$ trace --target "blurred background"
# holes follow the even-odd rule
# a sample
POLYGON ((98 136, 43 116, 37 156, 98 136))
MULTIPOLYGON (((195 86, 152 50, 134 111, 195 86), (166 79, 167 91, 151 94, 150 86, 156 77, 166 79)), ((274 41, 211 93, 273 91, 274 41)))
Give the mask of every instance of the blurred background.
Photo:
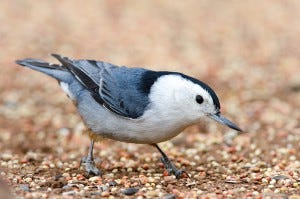
MULTIPOLYGON (((247 133, 234 138, 233 145, 240 153, 235 156, 244 156, 248 162, 252 162, 254 156, 268 165, 277 165, 285 161, 283 174, 291 169, 300 175, 299 170, 300 113, 300 2, 296 0, 284 1, 277 0, 271 1, 204 0, 172 1, 122 1, 118 0, 106 1, 93 0, 89 1, 31 1, 27 0, 7 1, 0 1, 0 127, 1 173, 13 188, 14 192, 21 195, 26 193, 25 187, 18 187, 35 167, 47 161, 75 162, 80 160, 80 155, 84 155, 89 142, 88 138, 82 136, 81 132, 84 127, 73 105, 60 89, 55 80, 39 73, 16 65, 15 60, 30 57, 55 62, 49 53, 57 53, 73 58, 85 58, 105 61, 120 65, 135 67, 144 67, 155 70, 170 70, 182 72, 207 82, 219 95, 223 113, 238 124, 247 133), (273 162, 274 157, 278 158, 273 162)), ((197 160, 187 156, 183 158, 196 163, 186 165, 187 170, 194 170, 199 164, 206 168, 206 157, 212 156, 225 163, 225 159, 218 159, 217 151, 231 149, 223 143, 223 135, 233 132, 212 122, 203 123, 189 128, 182 134, 171 141, 163 144, 164 148, 175 158, 188 149, 196 148, 201 159, 197 160), (209 152, 203 152, 205 147, 209 152)), ((146 146, 131 145, 108 141, 112 158, 118 160, 118 151, 124 148, 124 153, 135 154, 138 150, 150 155, 155 151, 146 146)), ((108 145, 106 141, 96 146, 95 155, 103 159, 107 158, 104 153, 108 145)), ((29 189, 46 193, 29 183, 29 189)), ((133 155, 138 163, 143 162, 143 157, 133 155)), ((113 169, 115 164, 111 163, 106 169, 113 169)), ((295 188, 285 193, 296 193, 295 188)), ((52 174, 44 172, 41 178, 52 174)), ((261 193, 264 187, 259 187, 257 192, 261 193)), ((195 188, 203 189, 202 185, 196 185, 195 188)), ((155 160, 150 163, 155 165, 155 160)))

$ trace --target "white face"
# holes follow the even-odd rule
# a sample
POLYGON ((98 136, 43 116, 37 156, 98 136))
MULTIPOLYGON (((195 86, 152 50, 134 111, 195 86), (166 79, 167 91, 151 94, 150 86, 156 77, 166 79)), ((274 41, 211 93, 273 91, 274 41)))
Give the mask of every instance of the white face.
POLYGON ((194 83, 189 80, 182 77, 178 75, 166 75, 159 78, 157 82, 152 86, 150 98, 152 102, 157 102, 156 105, 162 110, 169 111, 173 114, 177 114, 179 118, 183 118, 191 122, 197 122, 201 117, 216 113, 217 111, 213 102, 213 100, 209 93, 199 85, 194 83))
POLYGON ((217 111, 213 102, 212 98, 208 92, 208 91, 204 89, 199 85, 192 82, 188 80, 184 80, 181 88, 176 90, 175 91, 175 98, 176 102, 182 106, 184 108, 188 110, 186 114, 197 119, 201 118, 201 117, 216 113, 217 111))

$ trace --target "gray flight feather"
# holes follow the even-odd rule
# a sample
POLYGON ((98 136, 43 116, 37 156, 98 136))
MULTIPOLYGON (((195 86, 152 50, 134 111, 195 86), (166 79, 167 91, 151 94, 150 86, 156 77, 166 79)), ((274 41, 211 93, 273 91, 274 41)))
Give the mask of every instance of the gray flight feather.
POLYGON ((99 92, 104 101, 113 109, 117 111, 121 115, 127 117, 134 118, 138 118, 143 114, 149 103, 148 95, 142 92, 140 88, 141 84, 141 80, 146 70, 141 68, 128 68, 124 66, 120 67, 115 66, 107 63, 99 63, 105 67, 101 72, 100 77, 100 88, 99 92))

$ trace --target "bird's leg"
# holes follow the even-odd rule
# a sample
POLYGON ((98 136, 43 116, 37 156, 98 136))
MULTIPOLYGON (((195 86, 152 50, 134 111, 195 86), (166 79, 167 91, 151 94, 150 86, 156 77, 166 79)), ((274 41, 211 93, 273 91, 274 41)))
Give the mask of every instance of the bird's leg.
POLYGON ((157 144, 152 144, 152 146, 156 147, 161 154, 162 155, 161 160, 164 165, 164 166, 167 170, 169 174, 169 175, 174 174, 177 179, 178 179, 185 173, 188 177, 188 174, 183 170, 179 169, 178 170, 175 166, 169 159, 168 157, 161 149, 157 144))
POLYGON ((91 140, 91 141, 88 153, 86 157, 83 157, 80 163, 81 164, 85 164, 85 168, 88 174, 90 175, 101 176, 101 172, 95 165, 93 157, 94 140, 91 140))

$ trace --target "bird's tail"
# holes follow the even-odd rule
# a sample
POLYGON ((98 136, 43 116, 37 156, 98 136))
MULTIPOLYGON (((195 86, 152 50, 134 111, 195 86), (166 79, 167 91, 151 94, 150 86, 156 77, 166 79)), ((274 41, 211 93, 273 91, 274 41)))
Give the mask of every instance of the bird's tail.
POLYGON ((36 59, 26 58, 28 59, 18 60, 15 62, 18 64, 32 69, 46 74, 56 79, 60 82, 62 82, 60 81, 68 83, 75 78, 73 76, 68 70, 68 69, 61 65, 48 63, 44 61, 36 59))

